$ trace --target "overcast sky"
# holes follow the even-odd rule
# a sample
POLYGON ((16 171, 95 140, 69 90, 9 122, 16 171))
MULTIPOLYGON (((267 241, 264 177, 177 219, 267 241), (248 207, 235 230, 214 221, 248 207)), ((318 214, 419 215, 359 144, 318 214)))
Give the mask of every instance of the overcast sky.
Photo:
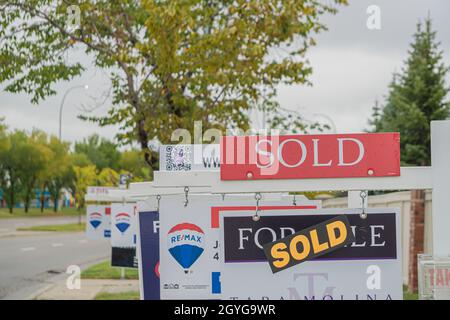
MULTIPOLYGON (((323 20, 330 30, 317 36, 317 46, 310 49, 307 56, 313 68, 312 87, 296 86, 280 86, 278 99, 282 107, 302 112, 307 118, 316 119, 315 113, 324 114, 333 120, 338 132, 358 132, 367 128, 367 122, 375 99, 382 100, 387 91, 388 84, 392 78, 392 72, 400 70, 407 55, 407 51, 418 21, 430 14, 433 20, 433 25, 444 52, 445 63, 450 66, 450 0, 350 0, 350 5, 340 9, 336 16, 327 16, 323 20), (381 10, 381 30, 370 30, 365 26, 369 15, 365 12, 370 5, 378 5, 381 10)), ((112 139, 117 131, 115 127, 100 128, 95 124, 85 122, 77 119, 77 115, 85 111, 81 110, 83 105, 97 105, 93 114, 100 115, 105 114, 108 108, 108 103, 98 106, 103 101, 102 95, 109 87, 107 78, 101 71, 90 67, 83 76, 69 83, 63 83, 57 87, 58 94, 37 105, 30 104, 30 97, 25 94, 15 95, 3 92, 3 88, 0 84, 0 117, 4 117, 9 128, 29 129, 36 128, 42 129, 52 134, 58 134, 58 110, 65 91, 74 86, 88 84, 90 89, 77 89, 68 94, 64 105, 63 120, 63 139, 72 141, 79 140, 93 133, 97 133, 112 139)), ((81 52, 75 52, 68 56, 69 60, 80 56, 81 52)), ((450 75, 446 81, 450 85, 450 75)))

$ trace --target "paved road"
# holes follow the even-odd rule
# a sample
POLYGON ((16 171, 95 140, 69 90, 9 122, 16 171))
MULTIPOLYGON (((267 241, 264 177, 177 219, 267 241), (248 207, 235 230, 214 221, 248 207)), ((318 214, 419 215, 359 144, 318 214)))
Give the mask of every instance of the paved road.
MULTIPOLYGON (((10 236, 5 235, 0 238, 0 299, 25 299, 35 292, 47 286, 51 283, 66 276, 65 271, 69 265, 78 265, 82 268, 92 263, 108 258, 110 254, 110 245, 108 240, 94 241, 85 239, 84 233, 47 233, 39 234, 33 233, 32 235, 10 236)), ((75 218, 62 218, 4 219, 0 219, 0 229, 9 230, 18 227, 40 224, 52 224, 69 222, 75 218)))

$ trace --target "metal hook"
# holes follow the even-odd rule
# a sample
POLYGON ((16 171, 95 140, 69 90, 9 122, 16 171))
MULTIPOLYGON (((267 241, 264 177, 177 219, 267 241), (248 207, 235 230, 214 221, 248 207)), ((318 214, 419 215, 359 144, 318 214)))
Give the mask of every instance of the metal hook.
POLYGON ((296 206, 297 204, 296 200, 296 196, 294 193, 293 202, 293 206, 296 206))
POLYGON ((360 194, 360 196, 362 200, 362 211, 360 215, 361 220, 362 219, 366 219, 367 217, 367 213, 365 211, 365 203, 367 196, 367 191, 361 191, 360 194))
POLYGON ((227 194, 223 193, 221 195, 222 197, 222 201, 226 200, 225 199, 225 195, 227 194))
POLYGON ((184 205, 186 208, 189 202, 188 198, 189 188, 190 187, 186 186, 184 187, 185 197, 185 201, 184 205))
POLYGON ((256 193, 255 196, 256 203, 255 212, 254 216, 252 217, 253 221, 258 221, 260 220, 259 211, 259 203, 262 197, 260 193, 256 193))
POLYGON ((160 204, 161 196, 159 195, 156 196, 157 202, 157 211, 159 214, 160 208, 160 204))

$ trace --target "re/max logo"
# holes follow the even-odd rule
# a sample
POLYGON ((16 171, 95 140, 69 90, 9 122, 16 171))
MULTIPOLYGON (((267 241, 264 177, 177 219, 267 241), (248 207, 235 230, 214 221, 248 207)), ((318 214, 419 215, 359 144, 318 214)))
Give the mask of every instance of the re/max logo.
POLYGON ((191 234, 180 234, 182 235, 172 236, 171 239, 171 243, 173 243, 185 240, 190 241, 194 241, 200 243, 202 242, 202 236, 195 235, 191 234))

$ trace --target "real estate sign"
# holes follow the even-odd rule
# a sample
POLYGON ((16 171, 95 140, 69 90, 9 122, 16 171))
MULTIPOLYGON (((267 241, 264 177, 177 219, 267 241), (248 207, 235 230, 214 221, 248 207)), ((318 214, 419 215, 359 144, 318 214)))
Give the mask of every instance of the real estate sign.
POLYGON ((136 226, 137 212, 135 203, 111 203, 111 243, 112 249, 111 262, 111 266, 118 267, 138 268, 136 253, 136 226))
MULTIPOLYGON (((189 203, 185 206, 185 195, 162 196, 160 210, 160 234, 161 298, 166 299, 221 299, 221 293, 220 234, 220 215, 225 212, 233 213, 245 211, 249 214, 255 213, 255 200, 253 195, 238 196, 226 195, 223 199, 222 195, 193 195, 188 197, 189 203)), ((319 201, 298 201, 296 207, 291 204, 292 198, 280 196, 278 201, 262 200, 258 209, 300 210, 316 208, 321 205, 319 201)))
MULTIPOLYGON (((221 221, 221 260, 222 299, 288 299, 311 300, 379 300, 402 299, 400 222, 398 209, 380 209, 365 209, 368 214, 366 219, 360 218, 361 209, 334 209, 269 211, 262 211, 260 221, 254 221, 248 212, 222 213, 221 221), (264 254, 264 245, 341 215, 345 215, 349 222, 355 239, 351 244, 337 250, 283 270, 274 274, 264 254)), ((325 239, 317 239, 319 245, 325 243, 325 239)), ((302 245, 293 249, 302 252, 302 245)))
POLYGON ((153 206, 149 206, 146 201, 137 201, 138 215, 138 238, 138 255, 139 271, 140 291, 141 299, 146 300, 160 300, 160 280, 159 267, 160 263, 159 244, 159 213, 153 206))
POLYGON ((86 237, 89 239, 96 240, 110 237, 110 207, 103 205, 88 205, 86 211, 86 237))
POLYGON ((367 177, 400 176, 400 133, 365 133, 363 134, 332 134, 310 135, 258 136, 232 136, 222 137, 221 144, 221 165, 220 172, 222 180, 275 179, 335 178, 350 177, 367 177))

